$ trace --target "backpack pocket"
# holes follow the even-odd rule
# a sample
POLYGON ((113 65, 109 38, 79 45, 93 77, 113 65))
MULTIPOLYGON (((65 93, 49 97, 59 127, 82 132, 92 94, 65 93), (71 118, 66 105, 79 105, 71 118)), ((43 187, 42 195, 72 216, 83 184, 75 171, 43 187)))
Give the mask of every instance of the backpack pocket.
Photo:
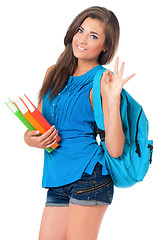
POLYGON ((150 163, 151 163, 152 155, 152 151, 153 149, 152 144, 153 144, 152 140, 140 141, 138 139, 138 143, 140 148, 140 154, 132 149, 131 150, 131 166, 128 171, 129 171, 130 176, 137 182, 139 182, 143 180, 145 176, 148 171, 150 163))

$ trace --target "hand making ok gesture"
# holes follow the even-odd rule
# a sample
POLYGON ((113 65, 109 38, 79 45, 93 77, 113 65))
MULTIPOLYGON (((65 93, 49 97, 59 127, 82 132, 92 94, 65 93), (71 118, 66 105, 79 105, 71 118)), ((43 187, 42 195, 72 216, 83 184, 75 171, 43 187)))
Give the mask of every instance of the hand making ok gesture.
POLYGON ((124 70, 125 62, 122 63, 119 71, 118 72, 119 58, 118 56, 115 61, 114 70, 114 75, 110 70, 106 70, 103 74, 101 80, 101 95, 109 99, 109 98, 113 97, 114 98, 119 97, 124 84, 129 80, 135 76, 135 74, 130 75, 130 76, 125 78, 125 79, 122 78, 124 70))

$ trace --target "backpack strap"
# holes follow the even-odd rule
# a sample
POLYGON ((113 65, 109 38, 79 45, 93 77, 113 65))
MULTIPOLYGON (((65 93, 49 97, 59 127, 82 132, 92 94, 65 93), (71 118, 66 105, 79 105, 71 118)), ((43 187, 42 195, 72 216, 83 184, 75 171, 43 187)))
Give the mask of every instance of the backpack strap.
POLYGON ((100 82, 103 72, 107 71, 105 70, 107 69, 103 68, 99 70, 98 70, 96 74, 95 75, 93 82, 93 94, 92 92, 93 97, 93 101, 94 113, 96 124, 97 124, 98 132, 101 130, 105 131, 104 126, 104 117, 103 113, 101 100, 100 87, 100 82))
POLYGON ((103 72, 107 69, 103 68, 99 70, 98 70, 94 78, 93 85, 93 100, 94 114, 96 123, 95 132, 96 137, 99 133, 100 139, 103 143, 105 140, 105 136, 104 121, 104 117, 103 113, 101 100, 100 87, 100 82, 103 72))
POLYGON ((105 141, 105 131, 104 131, 100 129, 96 126, 95 125, 94 133, 95 131, 95 135, 96 137, 99 133, 100 139, 101 141, 105 141))

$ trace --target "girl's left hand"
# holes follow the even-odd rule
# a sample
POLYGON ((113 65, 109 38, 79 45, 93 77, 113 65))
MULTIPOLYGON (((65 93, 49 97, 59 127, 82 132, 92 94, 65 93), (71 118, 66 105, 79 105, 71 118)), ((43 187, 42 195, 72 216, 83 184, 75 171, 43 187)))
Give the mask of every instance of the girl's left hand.
POLYGON ((129 80, 135 76, 135 74, 133 74, 128 77, 124 79, 122 79, 125 63, 125 62, 122 63, 119 71, 118 73, 119 57, 117 57, 115 62, 114 69, 114 75, 110 70, 106 70, 103 74, 101 80, 101 93, 102 97, 105 97, 109 99, 113 97, 113 98, 117 98, 120 97, 120 94, 122 90, 124 84, 129 80))

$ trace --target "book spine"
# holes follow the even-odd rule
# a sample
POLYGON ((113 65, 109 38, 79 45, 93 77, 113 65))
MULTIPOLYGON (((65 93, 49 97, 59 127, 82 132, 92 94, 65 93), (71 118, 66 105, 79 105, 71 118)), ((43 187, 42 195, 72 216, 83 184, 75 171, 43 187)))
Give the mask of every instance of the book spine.
POLYGON ((43 116, 36 108, 35 111, 32 113, 34 117, 35 117, 37 121, 39 121, 40 124, 44 127, 46 131, 50 129, 51 127, 51 126, 43 116))
MULTIPOLYGON (((33 116, 40 124, 46 131, 50 129, 51 127, 51 125, 49 123, 44 117, 38 110, 27 96, 24 93, 24 99, 22 99, 20 98, 31 113, 33 116), (32 108, 35 109, 31 111, 32 108), (30 105, 30 109, 29 107, 30 105)), ((59 142, 61 139, 58 134, 57 138, 57 142, 59 142)))
MULTIPOLYGON (((31 114, 29 111, 28 112, 24 114, 24 115, 29 122, 30 122, 35 129, 39 131, 41 135, 47 131, 39 124, 39 123, 31 114)), ((60 144, 56 143, 52 146, 52 149, 54 149, 60 144)))
MULTIPOLYGON (((35 110, 32 114, 35 118, 41 125, 46 131, 50 129, 51 127, 51 126, 43 116, 38 110, 39 109, 35 109, 35 110)), ((58 134, 57 139, 57 141, 58 143, 61 139, 58 134)))
POLYGON ((18 112, 15 112, 15 114, 19 119, 28 129, 30 131, 36 130, 29 122, 20 111, 16 111, 18 112))
POLYGON ((24 94, 25 95, 21 98, 20 98, 26 106, 30 112, 31 112, 34 117, 41 125, 46 131, 50 129, 51 125, 49 123, 44 117, 38 110, 27 96, 24 94))
POLYGON ((39 132, 41 135, 47 131, 39 124, 39 123, 31 114, 29 111, 25 113, 24 116, 31 124, 38 132, 39 130, 39 132))
MULTIPOLYGON (((16 111, 18 112, 15 112, 15 114, 19 119, 27 128, 30 132, 31 131, 36 130, 29 122, 20 111, 16 111)), ((46 150, 50 153, 53 149, 54 148, 49 147, 51 148, 46 148, 46 150)), ((41 136, 39 133, 37 136, 41 136)))

